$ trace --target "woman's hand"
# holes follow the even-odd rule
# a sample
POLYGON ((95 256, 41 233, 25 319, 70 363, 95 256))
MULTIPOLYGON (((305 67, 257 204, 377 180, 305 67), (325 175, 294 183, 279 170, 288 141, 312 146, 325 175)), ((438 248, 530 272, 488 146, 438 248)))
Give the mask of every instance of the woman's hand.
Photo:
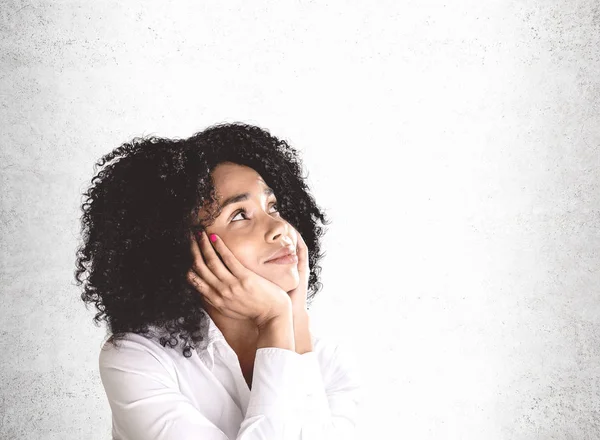
POLYGON ((296 288, 288 292, 289 297, 291 298, 294 314, 301 312, 306 311, 306 302, 308 286, 308 283, 310 272, 308 256, 308 249, 306 244, 298 231, 294 229, 296 231, 297 239, 297 244, 296 251, 298 258, 297 266, 299 275, 299 283, 296 288))
POLYGON ((191 250, 194 260, 192 268, 188 272, 187 277, 188 281, 203 297, 210 304, 225 316, 236 319, 252 319, 258 327, 278 316, 290 306, 290 298, 286 292, 278 286, 247 268, 236 258, 219 237, 212 245, 204 230, 199 236, 200 247, 193 234, 191 237, 191 250))
POLYGON ((302 354, 313 351, 313 347, 310 329, 310 319, 306 307, 308 283, 310 272, 307 245, 297 230, 297 249, 298 261, 299 283, 297 287, 288 293, 291 299, 292 304, 294 327, 295 351, 300 354, 302 354))

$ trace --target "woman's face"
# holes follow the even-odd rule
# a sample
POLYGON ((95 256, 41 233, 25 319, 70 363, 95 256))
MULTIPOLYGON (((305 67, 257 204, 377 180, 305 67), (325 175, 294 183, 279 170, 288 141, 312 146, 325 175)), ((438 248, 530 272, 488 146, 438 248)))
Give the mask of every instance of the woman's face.
MULTIPOLYGON (((275 264, 266 262, 272 255, 283 247, 290 246, 296 249, 298 239, 296 230, 280 216, 277 210, 275 194, 269 194, 270 189, 256 171, 249 167, 228 162, 223 162, 215 167, 212 173, 218 202, 222 210, 212 225, 206 228, 207 234, 216 233, 229 249, 244 266, 279 286, 287 292, 297 287, 299 282, 297 264, 275 264), (237 200, 227 201, 234 196, 237 200)), ((200 219, 207 217, 207 211, 201 208, 200 219)))

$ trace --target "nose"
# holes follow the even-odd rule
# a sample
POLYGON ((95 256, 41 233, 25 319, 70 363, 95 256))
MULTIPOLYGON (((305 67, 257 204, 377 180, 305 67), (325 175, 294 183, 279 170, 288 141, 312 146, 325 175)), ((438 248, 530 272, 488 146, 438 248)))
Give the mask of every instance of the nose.
POLYGON ((267 241, 274 242, 280 240, 283 236, 287 235, 288 223, 284 219, 280 218, 275 218, 271 217, 272 220, 267 231, 267 241))

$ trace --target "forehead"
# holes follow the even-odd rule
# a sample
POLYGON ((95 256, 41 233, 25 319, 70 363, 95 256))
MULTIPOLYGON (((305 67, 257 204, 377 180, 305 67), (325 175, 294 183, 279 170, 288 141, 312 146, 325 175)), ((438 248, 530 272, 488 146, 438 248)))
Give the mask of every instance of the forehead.
POLYGON ((217 194, 219 199, 228 197, 228 196, 245 192, 252 191, 255 187, 259 190, 267 186, 261 176, 255 170, 250 167, 229 162, 225 162, 216 166, 212 172, 212 176, 217 194))

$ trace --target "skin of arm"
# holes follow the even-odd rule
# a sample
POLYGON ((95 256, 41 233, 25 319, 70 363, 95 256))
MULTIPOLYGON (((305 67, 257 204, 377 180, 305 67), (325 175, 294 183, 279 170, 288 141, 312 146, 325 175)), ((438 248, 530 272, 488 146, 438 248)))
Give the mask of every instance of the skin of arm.
POLYGON ((258 327, 259 333, 257 344, 257 349, 268 347, 276 347, 292 351, 296 350, 294 342, 294 335, 292 323, 293 317, 291 307, 289 306, 281 310, 280 314, 258 327))
POLYGON ((313 351, 313 346, 310 331, 310 319, 306 307, 306 302, 309 274, 308 249, 299 232, 296 230, 297 238, 297 247, 298 263, 299 283, 297 287, 288 293, 292 301, 293 319, 295 346, 295 350, 298 354, 302 354, 313 351))
POLYGON ((306 309, 302 310, 298 310, 294 313, 293 320, 295 347, 296 353, 301 354, 314 351, 309 327, 310 319, 306 309))

